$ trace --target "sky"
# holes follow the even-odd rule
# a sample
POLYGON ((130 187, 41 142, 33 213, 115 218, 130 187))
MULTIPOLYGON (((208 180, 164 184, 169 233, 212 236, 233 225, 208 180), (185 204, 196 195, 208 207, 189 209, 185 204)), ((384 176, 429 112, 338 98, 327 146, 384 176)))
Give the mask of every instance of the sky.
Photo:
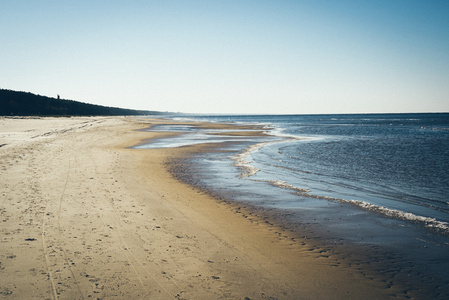
POLYGON ((138 109, 192 113, 279 114, 449 112, 449 1, 425 0, 304 1, 272 0, 175 1, 169 0, 86 1, 81 0, 0 0, 0 88, 31 92, 37 94, 109 106, 138 109))

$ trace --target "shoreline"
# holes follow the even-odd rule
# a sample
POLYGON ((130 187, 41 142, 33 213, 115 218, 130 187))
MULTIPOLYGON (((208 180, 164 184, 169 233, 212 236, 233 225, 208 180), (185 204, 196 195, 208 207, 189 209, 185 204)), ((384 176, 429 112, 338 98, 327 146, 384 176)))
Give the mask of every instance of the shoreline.
POLYGON ((209 195, 176 179, 169 171, 167 164, 193 151, 202 151, 201 146, 161 149, 129 149, 145 140, 164 135, 160 133, 137 131, 158 122, 174 122, 156 119, 94 118, 47 118, 17 121, 0 119, 2 126, 1 169, 2 216, 1 229, 3 238, 0 244, 2 269, 0 295, 5 298, 83 299, 93 297, 98 298, 207 299, 213 298, 250 299, 276 298, 283 299, 384 299, 409 296, 398 286, 391 286, 380 278, 364 276, 358 266, 334 265, 341 258, 331 253, 320 253, 310 240, 290 236, 280 227, 247 211, 213 198, 209 195), (8 135, 3 131, 10 128, 8 135))
MULTIPOLYGON (((309 223, 303 218, 301 222, 291 217, 293 214, 279 210, 253 204, 251 200, 246 201, 232 196, 232 193, 215 185, 210 186, 201 179, 209 174, 213 176, 214 172, 226 172, 227 167, 220 165, 209 169, 201 164, 201 160, 214 160, 215 152, 224 152, 223 157, 231 156, 235 157, 260 144, 259 142, 251 139, 249 143, 244 145, 240 144, 231 151, 226 144, 230 143, 232 149, 232 141, 218 144, 203 144, 189 148, 198 149, 189 152, 169 164, 169 170, 179 180, 209 195, 215 200, 227 205, 231 210, 252 221, 275 225, 269 230, 278 235, 291 240, 309 249, 312 259, 325 259, 327 264, 340 265, 360 271, 366 278, 383 280, 387 284, 389 289, 393 286, 403 290, 398 297, 409 297, 418 299, 430 297, 440 298, 447 294, 447 282, 440 276, 444 270, 440 269, 435 273, 420 260, 415 260, 412 256, 404 255, 403 251, 385 244, 367 243, 350 240, 341 239, 338 235, 333 234, 320 225, 320 221, 309 223)), ((333 209, 341 210, 345 215, 345 222, 350 221, 346 218, 352 214, 369 213, 359 207, 343 203, 343 205, 332 206, 333 209)), ((213 123, 214 125, 221 124, 223 131, 236 129, 235 134, 250 137, 259 135, 238 131, 241 124, 213 123)), ((372 222, 379 216, 375 214, 364 216, 372 222)), ((425 246, 423 250, 417 250, 423 255, 430 251, 425 246)), ((156 140, 154 144, 164 147, 163 137, 162 141, 156 140)), ((168 120, 169 124, 184 124, 186 123, 168 120)), ((205 127, 210 123, 195 123, 200 127, 205 127)), ((336 214, 335 210, 322 213, 327 213, 336 214)), ((353 220, 351 225, 357 225, 357 220, 353 220)), ((170 145, 174 143, 168 139, 166 143, 170 145)), ((266 141, 261 144, 271 143, 266 141)))

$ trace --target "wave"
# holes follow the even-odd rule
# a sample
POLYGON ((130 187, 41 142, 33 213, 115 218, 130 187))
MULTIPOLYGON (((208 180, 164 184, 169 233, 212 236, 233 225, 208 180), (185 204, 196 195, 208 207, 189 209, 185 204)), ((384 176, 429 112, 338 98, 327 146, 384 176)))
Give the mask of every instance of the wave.
POLYGON ((387 217, 408 221, 420 224, 429 229, 445 235, 449 235, 449 223, 437 220, 436 218, 422 216, 411 213, 393 209, 363 201, 357 200, 347 200, 325 196, 321 196, 310 194, 310 190, 296 187, 281 180, 272 181, 266 180, 257 180, 259 181, 266 182, 274 186, 285 189, 291 190, 300 196, 338 202, 343 203, 347 203, 351 205, 356 206, 364 210, 377 213, 387 217))
MULTIPOLYGON (((279 188, 291 190, 292 191, 299 196, 326 200, 329 201, 337 201, 341 203, 347 203, 351 205, 356 206, 364 210, 380 214, 386 217, 417 223, 427 228, 444 235, 449 235, 449 223, 438 220, 434 218, 417 215, 412 213, 388 208, 384 206, 376 205, 365 201, 355 200, 346 200, 332 197, 313 195, 310 190, 294 186, 283 180, 266 180, 250 179, 254 181, 265 182, 279 188)), ((240 171, 240 178, 248 178, 257 174, 261 170, 251 165, 254 161, 249 157, 252 153, 268 145, 294 141, 301 138, 296 137, 292 137, 282 140, 258 143, 247 147, 243 152, 230 157, 234 160, 234 164, 240 171)))
POLYGON ((285 181, 279 180, 275 180, 277 181, 265 181, 267 182, 274 186, 286 189, 292 190, 298 193, 305 194, 310 192, 310 190, 308 189, 304 189, 296 187, 292 186, 294 185, 289 184, 285 181))
POLYGON ((449 223, 440 221, 434 218, 421 216, 410 213, 392 209, 382 206, 375 205, 365 201, 353 200, 338 200, 341 202, 346 202, 359 207, 363 209, 379 213, 388 217, 419 223, 423 225, 428 228, 438 231, 447 235, 449 234, 449 223))
POLYGON ((266 145, 275 142, 264 142, 262 143, 254 144, 246 148, 244 152, 235 155, 230 158, 235 161, 233 165, 237 167, 240 171, 240 178, 246 177, 250 177, 256 174, 260 171, 260 170, 250 165, 253 161, 252 160, 248 160, 248 156, 253 152, 261 148, 266 145))
POLYGON ((254 144, 244 149, 244 151, 231 157, 232 160, 235 160, 233 165, 237 167, 240 171, 240 178, 246 177, 250 177, 256 174, 261 170, 255 167, 250 165, 253 161, 248 158, 253 152, 258 150, 265 146, 272 144, 288 142, 300 139, 296 137, 290 138, 281 140, 265 142, 254 144))

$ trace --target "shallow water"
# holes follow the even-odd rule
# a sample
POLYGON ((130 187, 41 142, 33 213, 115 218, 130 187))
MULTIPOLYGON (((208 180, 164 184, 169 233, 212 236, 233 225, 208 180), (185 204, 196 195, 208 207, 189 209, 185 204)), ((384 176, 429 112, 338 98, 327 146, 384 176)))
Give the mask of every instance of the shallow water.
POLYGON ((398 270, 398 274, 406 274, 407 281, 419 283, 415 288, 432 294, 434 298, 449 296, 449 236, 448 232, 449 210, 449 114, 403 114, 399 115, 343 115, 307 116, 195 116, 195 120, 270 125, 272 137, 240 138, 233 136, 216 136, 194 127, 159 127, 153 129, 186 132, 175 138, 154 141, 143 147, 175 147, 204 142, 220 143, 225 152, 217 151, 192 157, 184 162, 184 174, 178 174, 180 178, 209 191, 215 196, 265 209, 291 230, 300 232, 306 228, 316 233, 314 237, 328 244, 346 243, 381 250, 379 256, 394 253, 395 263, 389 260, 385 270, 398 270))

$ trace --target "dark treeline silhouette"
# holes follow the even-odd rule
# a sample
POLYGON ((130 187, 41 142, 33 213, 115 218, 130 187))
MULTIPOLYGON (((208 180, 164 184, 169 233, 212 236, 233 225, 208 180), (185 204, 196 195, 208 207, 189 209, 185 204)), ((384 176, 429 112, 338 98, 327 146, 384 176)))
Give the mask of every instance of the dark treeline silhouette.
POLYGON ((59 99, 59 94, 58 99, 25 92, 14 91, 5 89, 0 89, 0 116, 106 116, 129 115, 148 115, 163 114, 162 112, 126 109, 96 105, 70 100, 59 99))

